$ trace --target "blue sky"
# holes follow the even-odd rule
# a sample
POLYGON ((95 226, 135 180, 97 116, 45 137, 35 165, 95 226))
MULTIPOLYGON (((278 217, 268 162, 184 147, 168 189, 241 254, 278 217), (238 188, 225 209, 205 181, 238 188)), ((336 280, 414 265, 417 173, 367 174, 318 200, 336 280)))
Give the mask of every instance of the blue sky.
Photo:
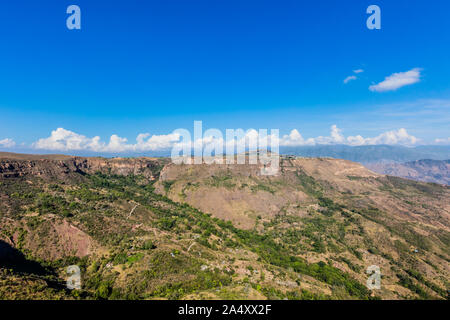
MULTIPOLYGON (((194 120, 202 120, 205 128, 279 128, 281 134, 289 134, 294 128, 305 138, 329 136, 331 126, 335 124, 343 135, 373 138, 403 128, 421 144, 450 141, 450 26, 448 22, 449 0, 418 1, 404 0, 306 1, 192 0, 130 1, 3 1, 0 5, 0 149, 36 148, 36 141, 50 137, 52 131, 61 128, 72 133, 64 136, 92 138, 98 136, 107 144, 112 134, 134 143, 138 134, 167 135, 177 128, 192 129, 194 120), (76 3, 81 9, 81 30, 68 30, 66 26, 66 7, 76 3), (376 3, 381 9, 381 30, 369 30, 366 26, 366 7, 376 3), (379 83, 384 90, 368 89, 379 83)), ((373 143, 387 141, 381 137, 373 143)))

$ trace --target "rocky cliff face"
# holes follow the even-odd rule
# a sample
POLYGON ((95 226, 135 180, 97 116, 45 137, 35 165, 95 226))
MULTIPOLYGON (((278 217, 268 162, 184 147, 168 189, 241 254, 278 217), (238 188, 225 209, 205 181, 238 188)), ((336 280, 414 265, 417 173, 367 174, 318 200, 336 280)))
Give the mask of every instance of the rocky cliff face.
POLYGON ((56 178, 59 179, 64 179, 69 177, 73 174, 90 174, 98 172, 121 175, 130 175, 128 174, 142 175, 151 180, 159 170, 167 161, 163 159, 145 158, 136 158, 132 159, 118 158, 111 159, 101 158, 65 157, 66 158, 56 157, 44 157, 41 159, 35 156, 28 158, 19 158, 12 156, 0 158, 0 177, 8 178, 9 177, 18 177, 30 175, 37 176, 46 179, 56 178))
POLYGON ((281 159, 279 174, 274 176, 260 176, 258 165, 167 165, 161 173, 159 179, 155 184, 155 190, 177 202, 184 202, 218 218, 228 220, 243 229, 252 229, 262 219, 270 220, 279 215, 297 215, 301 217, 307 216, 310 211, 316 208, 317 199, 329 198, 356 207, 375 207, 389 214, 391 218, 396 217, 410 221, 425 223, 447 229, 450 219, 448 214, 449 206, 445 200, 448 195, 448 189, 416 182, 378 174, 357 163, 345 160, 317 158, 300 158, 288 160, 281 159))

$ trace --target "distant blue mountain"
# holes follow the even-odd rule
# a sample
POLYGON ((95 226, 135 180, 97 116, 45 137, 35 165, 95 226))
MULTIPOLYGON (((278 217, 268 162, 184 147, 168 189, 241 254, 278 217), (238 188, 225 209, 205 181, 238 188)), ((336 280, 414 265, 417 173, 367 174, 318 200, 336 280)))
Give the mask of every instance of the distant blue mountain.
MULTIPOLYGON (((387 162, 407 162, 425 159, 440 160, 445 160, 450 159, 450 146, 420 146, 411 148, 400 146, 383 145, 361 146, 333 145, 317 145, 313 146, 287 147, 280 147, 280 154, 287 155, 293 155, 307 157, 328 157, 340 159, 344 159, 362 163, 387 162)), ((140 157, 144 156, 151 157, 170 157, 172 150, 161 150, 155 151, 117 154, 103 153, 98 153, 87 151, 78 151, 64 152, 64 154, 76 156, 96 156, 111 157, 115 156, 124 157, 140 157)), ((33 154, 39 153, 46 154, 52 154, 56 152, 52 151, 28 149, 21 150, 19 149, 14 152, 33 154)))
POLYGON ((423 159, 442 160, 450 159, 450 146, 420 146, 412 148, 400 146, 383 145, 361 146, 333 145, 317 145, 315 146, 287 147, 280 147, 280 153, 306 157, 330 157, 364 163, 368 163, 384 161, 403 162, 414 161, 423 159))

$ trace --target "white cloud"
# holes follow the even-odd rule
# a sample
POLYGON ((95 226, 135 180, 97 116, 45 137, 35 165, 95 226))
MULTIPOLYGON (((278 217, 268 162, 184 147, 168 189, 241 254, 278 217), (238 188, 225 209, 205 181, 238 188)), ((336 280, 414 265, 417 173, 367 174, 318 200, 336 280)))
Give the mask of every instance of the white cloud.
POLYGON ((377 84, 371 85, 369 88, 370 91, 379 92, 394 91, 402 87, 416 83, 420 81, 421 73, 421 68, 414 68, 414 69, 404 72, 395 73, 387 77, 381 82, 377 84))
POLYGON ((310 138, 306 140, 303 137, 298 131, 297 129, 293 129, 290 133, 289 135, 284 135, 280 140, 280 146, 289 146, 310 145, 314 145, 315 143, 314 139, 310 138))
POLYGON ((354 80, 358 79, 357 78, 357 77, 353 75, 351 76, 347 76, 349 77, 345 78, 343 82, 345 83, 343 84, 346 84, 351 81, 354 80))
POLYGON ((352 146, 371 145, 385 144, 392 145, 400 145, 411 146, 416 144, 421 140, 407 133, 406 129, 402 128, 395 131, 391 131, 385 132, 375 137, 369 138, 371 137, 365 138, 360 135, 345 137, 340 129, 335 125, 331 126, 330 136, 321 136, 305 140, 299 132, 295 129, 288 135, 283 136, 280 140, 280 146, 298 146, 322 144, 343 144, 352 146))
POLYGON ((336 125, 332 125, 331 127, 330 136, 326 137, 320 136, 314 139, 315 144, 345 144, 345 137, 342 135, 341 131, 336 125))
POLYGON ((179 142, 180 138, 180 134, 173 133, 165 135, 154 135, 150 136, 149 132, 144 134, 138 134, 137 140, 136 149, 140 151, 157 150, 168 149, 172 147, 175 143, 179 142), (146 140, 144 139, 149 138, 146 140))
POLYGON ((102 142, 98 136, 90 138, 62 128, 57 129, 52 131, 50 137, 41 139, 34 143, 33 147, 37 149, 69 151, 74 150, 72 151, 84 150, 98 152, 124 152, 161 150, 171 148, 175 142, 179 140, 179 134, 157 135, 150 136, 148 133, 138 135, 136 139, 137 143, 135 144, 129 144, 127 139, 112 134, 108 143, 102 142))
POLYGON ((380 144, 395 145, 404 145, 409 146, 417 144, 419 141, 419 139, 407 133, 406 129, 402 128, 395 131, 391 131, 385 132, 373 138, 364 138, 359 135, 357 136, 351 136, 347 137, 347 141, 349 145, 376 145, 380 144))
POLYGON ((16 144, 12 139, 6 138, 2 140, 0 140, 0 146, 6 148, 10 148, 15 146, 16 144))
POLYGON ((437 138, 439 139, 435 139, 435 143, 440 144, 450 145, 450 137, 446 138, 442 138, 444 139, 437 138))
MULTIPOLYGON (((354 75, 350 75, 351 76, 346 77, 343 82, 345 83, 343 84, 346 84, 350 82, 351 81, 358 79, 358 77, 354 75)), ((364 70, 362 69, 355 69, 357 70, 353 70, 353 72, 354 74, 358 74, 364 72, 364 70)))
POLYGON ((40 139, 32 145, 37 149, 56 150, 66 151, 71 150, 95 150, 99 148, 100 137, 87 138, 87 137, 65 129, 63 128, 59 128, 53 131, 52 130, 50 137, 40 139))

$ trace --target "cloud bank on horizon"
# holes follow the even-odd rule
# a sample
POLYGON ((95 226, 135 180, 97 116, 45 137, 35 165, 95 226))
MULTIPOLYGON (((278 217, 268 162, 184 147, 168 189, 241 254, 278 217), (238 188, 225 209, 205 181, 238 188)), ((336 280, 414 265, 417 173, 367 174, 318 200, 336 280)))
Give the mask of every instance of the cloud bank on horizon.
MULTIPOLYGON (((127 139, 114 134, 110 138, 108 142, 103 142, 99 136, 90 137, 62 128, 58 128, 52 131, 49 137, 39 139, 29 147, 37 150, 58 151, 83 151, 109 153, 140 152, 151 151, 164 151, 183 144, 190 143, 198 144, 201 141, 184 141, 179 133, 174 132, 166 135, 151 135, 147 133, 142 133, 137 136, 136 143, 129 143, 127 139)), ((270 135, 271 139, 278 139, 279 147, 313 146, 318 145, 347 145, 352 146, 375 145, 385 144, 392 145, 413 146, 421 143, 421 139, 409 134, 406 129, 402 128, 395 130, 384 132, 374 137, 362 137, 361 135, 351 136, 344 136, 341 129, 335 125, 331 125, 329 136, 320 136, 313 138, 304 138, 298 130, 294 129, 288 134, 278 137, 274 135, 270 135)), ((245 145, 246 141, 251 145, 257 140, 260 133, 254 129, 250 129, 245 132, 245 137, 231 141, 218 137, 210 136, 206 134, 203 138, 203 145, 205 146, 219 142, 225 145, 230 143, 243 144, 245 145)), ((6 148, 12 148, 17 145, 12 139, 4 139, 0 141, 0 146, 6 148)), ((445 139, 436 139, 435 144, 450 144, 450 138, 445 139)))

